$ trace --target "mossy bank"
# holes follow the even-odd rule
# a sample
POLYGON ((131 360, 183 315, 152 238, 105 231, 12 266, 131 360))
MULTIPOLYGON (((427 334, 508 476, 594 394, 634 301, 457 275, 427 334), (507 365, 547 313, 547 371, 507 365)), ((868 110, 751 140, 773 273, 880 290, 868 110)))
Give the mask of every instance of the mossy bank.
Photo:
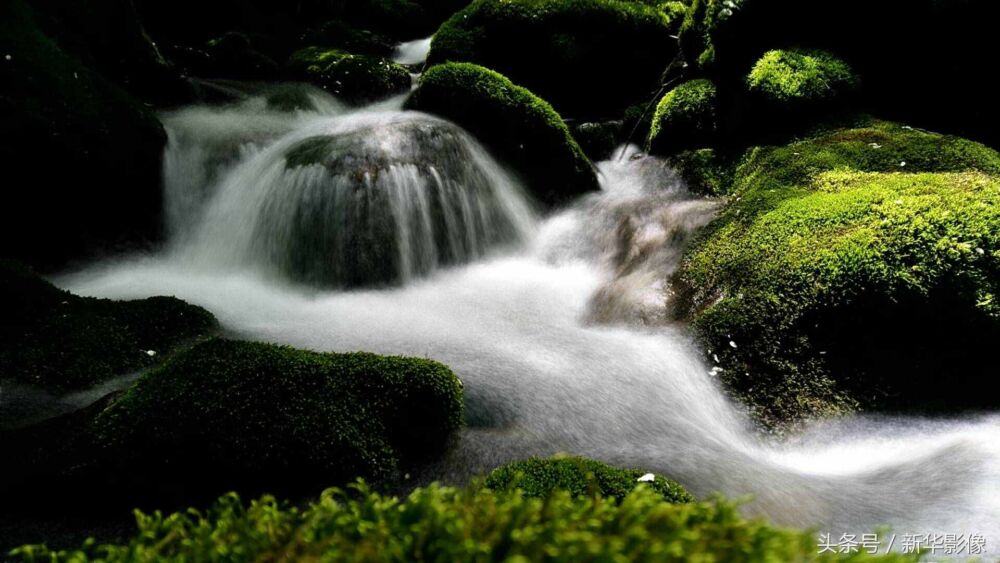
POLYGON ((735 171, 730 204, 690 251, 676 280, 684 291, 681 315, 691 319, 709 354, 718 364, 722 379, 768 424, 863 408, 920 410, 997 406, 989 397, 963 391, 982 382, 990 371, 982 353, 1000 334, 997 304, 1000 250, 1000 155, 980 144, 876 120, 864 126, 821 133, 788 146, 753 148, 735 171))

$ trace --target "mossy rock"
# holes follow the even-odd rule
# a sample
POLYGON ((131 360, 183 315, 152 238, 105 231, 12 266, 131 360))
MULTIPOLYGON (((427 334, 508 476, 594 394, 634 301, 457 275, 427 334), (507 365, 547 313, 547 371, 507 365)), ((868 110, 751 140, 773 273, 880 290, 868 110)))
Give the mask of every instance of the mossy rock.
POLYGON ((707 147, 715 141, 718 130, 717 95, 715 85, 710 81, 703 78, 682 83, 669 92, 659 101, 652 119, 648 142, 649 151, 654 154, 670 154, 683 149, 707 147))
POLYGON ((423 76, 419 86, 406 102, 406 108, 438 115, 453 121, 467 130, 492 149, 524 178, 532 192, 540 199, 548 203, 563 202, 579 194, 599 188, 595 171, 558 113, 546 102, 525 88, 516 85, 499 73, 471 63, 449 63, 430 68, 423 76))
POLYGON ((85 66, 40 29, 31 8, 21 0, 11 0, 0 4, 0 81, 5 85, 0 100, 0 120, 3 124, 3 134, 0 138, 0 160, 9 179, 4 201, 0 209, 0 256, 19 259, 47 268, 63 265, 66 261, 108 249, 154 242, 161 236, 162 189, 162 153, 167 137, 153 114, 125 92, 85 66))
POLYGON ((222 490, 298 490, 339 484, 359 476, 379 483, 402 477, 402 471, 441 453, 463 421, 462 382, 445 366, 430 360, 359 353, 342 354, 320 353, 267 344, 213 339, 174 357, 161 367, 141 377, 131 389, 98 415, 94 423, 95 440, 113 466, 128 472, 142 467, 150 486, 161 480, 217 494, 222 490))
POLYGON ((747 84, 750 91, 775 104, 806 103, 830 103, 847 94, 857 86, 857 78, 848 64, 825 51, 781 50, 773 50, 766 53, 757 61, 747 77, 747 84))
POLYGON ((364 29, 360 29, 340 20, 330 20, 306 31, 302 39, 304 45, 321 45, 326 48, 339 49, 351 53, 384 57, 388 57, 393 54, 397 41, 384 35, 364 29))
POLYGON ((749 94, 747 104, 748 117, 744 126, 753 131, 767 132, 759 134, 760 138, 771 138, 796 134, 808 129, 812 123, 832 120, 832 116, 851 111, 859 86, 859 80, 847 63, 827 52, 816 50, 772 50, 764 54, 755 64, 746 77, 746 84, 749 94))
POLYGON ((635 100, 649 97, 658 88, 660 76, 676 54, 671 20, 658 8, 639 3, 613 0, 476 0, 450 18, 435 34, 428 60, 429 65, 449 62, 471 62, 497 70, 552 103, 557 110, 572 117, 605 118, 616 116, 635 100))
POLYGON ((736 171, 730 205, 689 252, 677 279, 682 289, 681 308, 692 320, 705 348, 717 359, 723 381, 748 403, 763 422, 775 426, 806 417, 858 409, 934 411, 958 408, 997 407, 991 396, 965 392, 983 384, 993 368, 982 351, 1000 336, 1000 317, 996 297, 1000 291, 1000 154, 976 143, 884 122, 872 122, 868 126, 827 132, 786 146, 754 149, 736 171))
POLYGON ((83 388, 148 367, 160 361, 179 346, 218 329, 214 317, 203 309, 171 297, 156 297, 134 301, 118 301, 80 297, 57 288, 20 265, 12 262, 0 262, 0 301, 6 314, 0 333, 0 379, 38 386, 55 394, 83 388))
POLYGON ((358 104, 385 98, 407 91, 411 84, 411 76, 405 67, 384 58, 351 54, 341 50, 318 47, 308 47, 293 54, 288 63, 289 70, 297 77, 311 82, 348 102, 358 104))
POLYGON ((647 472, 639 470, 617 468, 598 461, 580 457, 558 456, 550 458, 531 458, 506 464, 493 470, 488 476, 485 482, 486 487, 497 490, 517 489, 522 490, 525 496, 545 498, 557 490, 567 491, 573 496, 598 496, 615 498, 620 501, 642 483, 649 487, 667 501, 673 503, 686 503, 695 500, 679 483, 658 475, 649 481, 639 481, 647 472))

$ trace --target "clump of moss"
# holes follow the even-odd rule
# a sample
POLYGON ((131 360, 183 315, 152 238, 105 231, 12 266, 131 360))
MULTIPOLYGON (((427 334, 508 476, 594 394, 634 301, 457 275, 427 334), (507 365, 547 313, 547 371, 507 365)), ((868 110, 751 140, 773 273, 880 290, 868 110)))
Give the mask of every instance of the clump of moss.
POLYGON ((659 154, 668 154, 687 148, 699 148, 708 146, 714 141, 718 129, 717 114, 717 95, 715 86, 710 80, 698 79, 683 83, 670 91, 659 101, 652 119, 648 142, 649 152, 659 154))
POLYGON ((411 79, 408 71, 401 65, 380 57, 353 54, 337 49, 331 49, 320 47, 307 47, 294 53, 288 63, 289 69, 295 76, 313 83, 335 95, 351 103, 364 103, 384 98, 404 92, 411 86, 411 79))
POLYGON ((1000 316, 995 297, 1000 289, 1000 154, 976 143, 876 121, 865 127, 834 131, 782 147, 754 149, 736 171, 732 202, 688 255, 678 278, 688 293, 682 303, 710 353, 717 356, 723 380, 749 403, 763 422, 774 425, 801 418, 858 408, 935 410, 946 408, 997 406, 988 396, 971 396, 963 391, 990 371, 982 353, 1000 334, 1000 316))
POLYGON ((180 345, 217 330, 214 316, 203 309, 171 297, 156 297, 134 301, 118 301, 79 297, 57 288, 18 264, 3 261, 0 265, 0 302, 6 314, 0 330, 0 378, 38 386, 57 393, 80 389, 145 368, 157 362, 180 345))
MULTIPOLYGON (((526 496, 544 498, 552 495, 554 491, 561 490, 569 492, 573 497, 586 496, 601 496, 622 500, 640 484, 639 480, 646 472, 634 469, 621 469, 590 459, 578 457, 554 457, 549 459, 533 458, 513 462, 494 469, 486 479, 485 486, 494 490, 521 489, 526 496)), ((684 503, 693 501, 693 497, 679 484, 661 476, 656 476, 645 484, 670 503, 684 503)))
POLYGON ((427 64, 450 62, 471 62, 495 69, 549 101, 562 113, 570 116, 604 118, 617 115, 632 101, 647 96, 657 88, 660 76, 675 55, 672 22, 662 10, 641 3, 613 0, 476 0, 450 18, 435 34, 427 64))
POLYGON ((381 481, 398 478, 402 470, 439 454, 463 422, 461 381, 445 366, 429 360, 380 356, 366 353, 324 354, 259 343, 213 340, 195 347, 140 378, 123 396, 99 414, 94 422, 95 443, 105 452, 105 471, 135 472, 134 467, 144 468, 139 474, 157 489, 176 482, 190 489, 218 493, 220 488, 247 490, 292 490, 341 483, 358 476, 381 481))
POLYGON ((850 554, 818 553, 815 533, 778 528, 760 520, 745 520, 735 504, 725 501, 671 504, 645 486, 635 489, 622 500, 573 497, 562 491, 542 499, 525 497, 517 491, 495 491, 473 485, 462 489, 432 485, 399 498, 373 492, 362 483, 346 491, 332 489, 304 508, 267 496, 246 505, 234 494, 226 495, 207 511, 190 510, 170 515, 136 513, 137 530, 120 544, 100 545, 90 541, 75 550, 57 551, 41 546, 25 546, 15 551, 13 556, 29 561, 133 561, 137 559, 172 561, 219 560, 220 554, 241 561, 349 559, 407 561, 688 561, 854 561, 917 562, 919 554, 869 555, 863 551, 850 554))
POLYGON ((470 63, 449 63, 433 67, 424 73, 419 86, 406 102, 406 108, 439 115, 454 121, 496 151, 524 177, 532 191, 541 199, 551 204, 581 193, 599 188, 593 168, 560 116, 549 104, 525 88, 516 85, 499 73, 470 63))
POLYGON ((801 102, 830 102, 846 94, 857 86, 857 79, 849 65, 831 54, 823 51, 781 50, 773 50, 766 53, 757 61, 747 77, 747 85, 751 92, 760 95, 767 100, 776 103, 801 102))

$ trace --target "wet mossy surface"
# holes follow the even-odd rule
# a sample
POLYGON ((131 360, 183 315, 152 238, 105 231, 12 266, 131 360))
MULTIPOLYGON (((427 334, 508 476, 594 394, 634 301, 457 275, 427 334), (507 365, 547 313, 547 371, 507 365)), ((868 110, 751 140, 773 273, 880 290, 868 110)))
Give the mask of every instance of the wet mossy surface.
POLYGON ((217 331, 217 325, 213 316, 203 309, 171 297, 155 297, 133 301, 119 301, 81 297, 59 289, 17 263, 0 262, 0 300, 6 313, 0 332, 0 378, 39 387, 56 394, 80 389, 146 368, 159 362, 177 347, 217 331))
POLYGON ((805 417, 864 409, 926 411, 997 406, 991 398, 963 392, 971 385, 980 385, 990 369, 983 353, 1000 334, 996 301, 1000 263, 996 251, 999 241, 1000 155, 978 143, 909 128, 894 123, 874 121, 863 127, 833 130, 786 146, 754 148, 736 170, 730 204, 690 251, 677 279, 686 293, 681 303, 710 355, 717 356, 722 378, 764 423, 775 426, 805 417))
POLYGON ((407 108, 437 115, 453 121, 471 133, 488 147, 495 151, 523 177, 536 197, 547 203, 565 202, 572 196, 598 189, 596 173, 559 114, 544 100, 495 71, 469 63, 449 63, 430 68, 422 77, 419 87, 406 102, 407 108))
POLYGON ((357 104, 374 101, 407 91, 411 84, 411 77, 406 68, 401 65, 380 57, 353 54, 337 49, 331 49, 320 47, 308 47, 294 53, 288 63, 289 70, 295 77, 314 83, 334 95, 351 103, 357 104))
POLYGON ((572 497, 597 496, 612 498, 621 501, 642 482, 667 501, 673 503, 684 503, 694 501, 693 497, 679 484, 663 476, 655 475, 652 480, 638 481, 648 473, 635 469, 623 469, 594 460, 580 457, 559 456, 550 458, 531 458, 506 464, 491 471, 486 478, 485 487, 497 490, 520 489, 526 497, 546 498, 556 491, 567 491, 572 497))
POLYGON ((673 20, 658 8, 641 3, 612 0, 476 0, 446 21, 434 36, 428 63, 471 62, 497 70, 550 102, 563 115, 585 118, 613 118, 635 101, 650 97, 659 86, 659 78, 676 53, 676 43, 671 37, 680 18, 673 20))

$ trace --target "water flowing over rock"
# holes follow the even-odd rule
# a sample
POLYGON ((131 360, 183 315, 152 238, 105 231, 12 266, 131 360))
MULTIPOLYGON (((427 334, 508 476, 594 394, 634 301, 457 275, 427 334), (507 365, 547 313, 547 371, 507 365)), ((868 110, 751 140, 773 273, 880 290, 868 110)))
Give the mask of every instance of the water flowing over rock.
POLYGON ((338 116, 329 104, 327 114, 314 110, 294 113, 262 112, 243 123, 238 121, 250 108, 215 115, 221 124, 211 131, 199 124, 202 137, 181 142, 180 127, 172 128, 174 153, 166 158, 178 175, 168 180, 177 232, 189 231, 179 251, 204 266, 251 266, 298 282, 327 287, 365 287, 404 283, 430 273, 443 266, 465 263, 484 256, 493 248, 522 241, 533 228, 535 217, 519 186, 469 135, 453 124, 415 112, 381 111, 338 116), (225 124, 240 123, 235 132, 225 124), (229 133, 221 138, 213 133, 220 130, 229 133))

